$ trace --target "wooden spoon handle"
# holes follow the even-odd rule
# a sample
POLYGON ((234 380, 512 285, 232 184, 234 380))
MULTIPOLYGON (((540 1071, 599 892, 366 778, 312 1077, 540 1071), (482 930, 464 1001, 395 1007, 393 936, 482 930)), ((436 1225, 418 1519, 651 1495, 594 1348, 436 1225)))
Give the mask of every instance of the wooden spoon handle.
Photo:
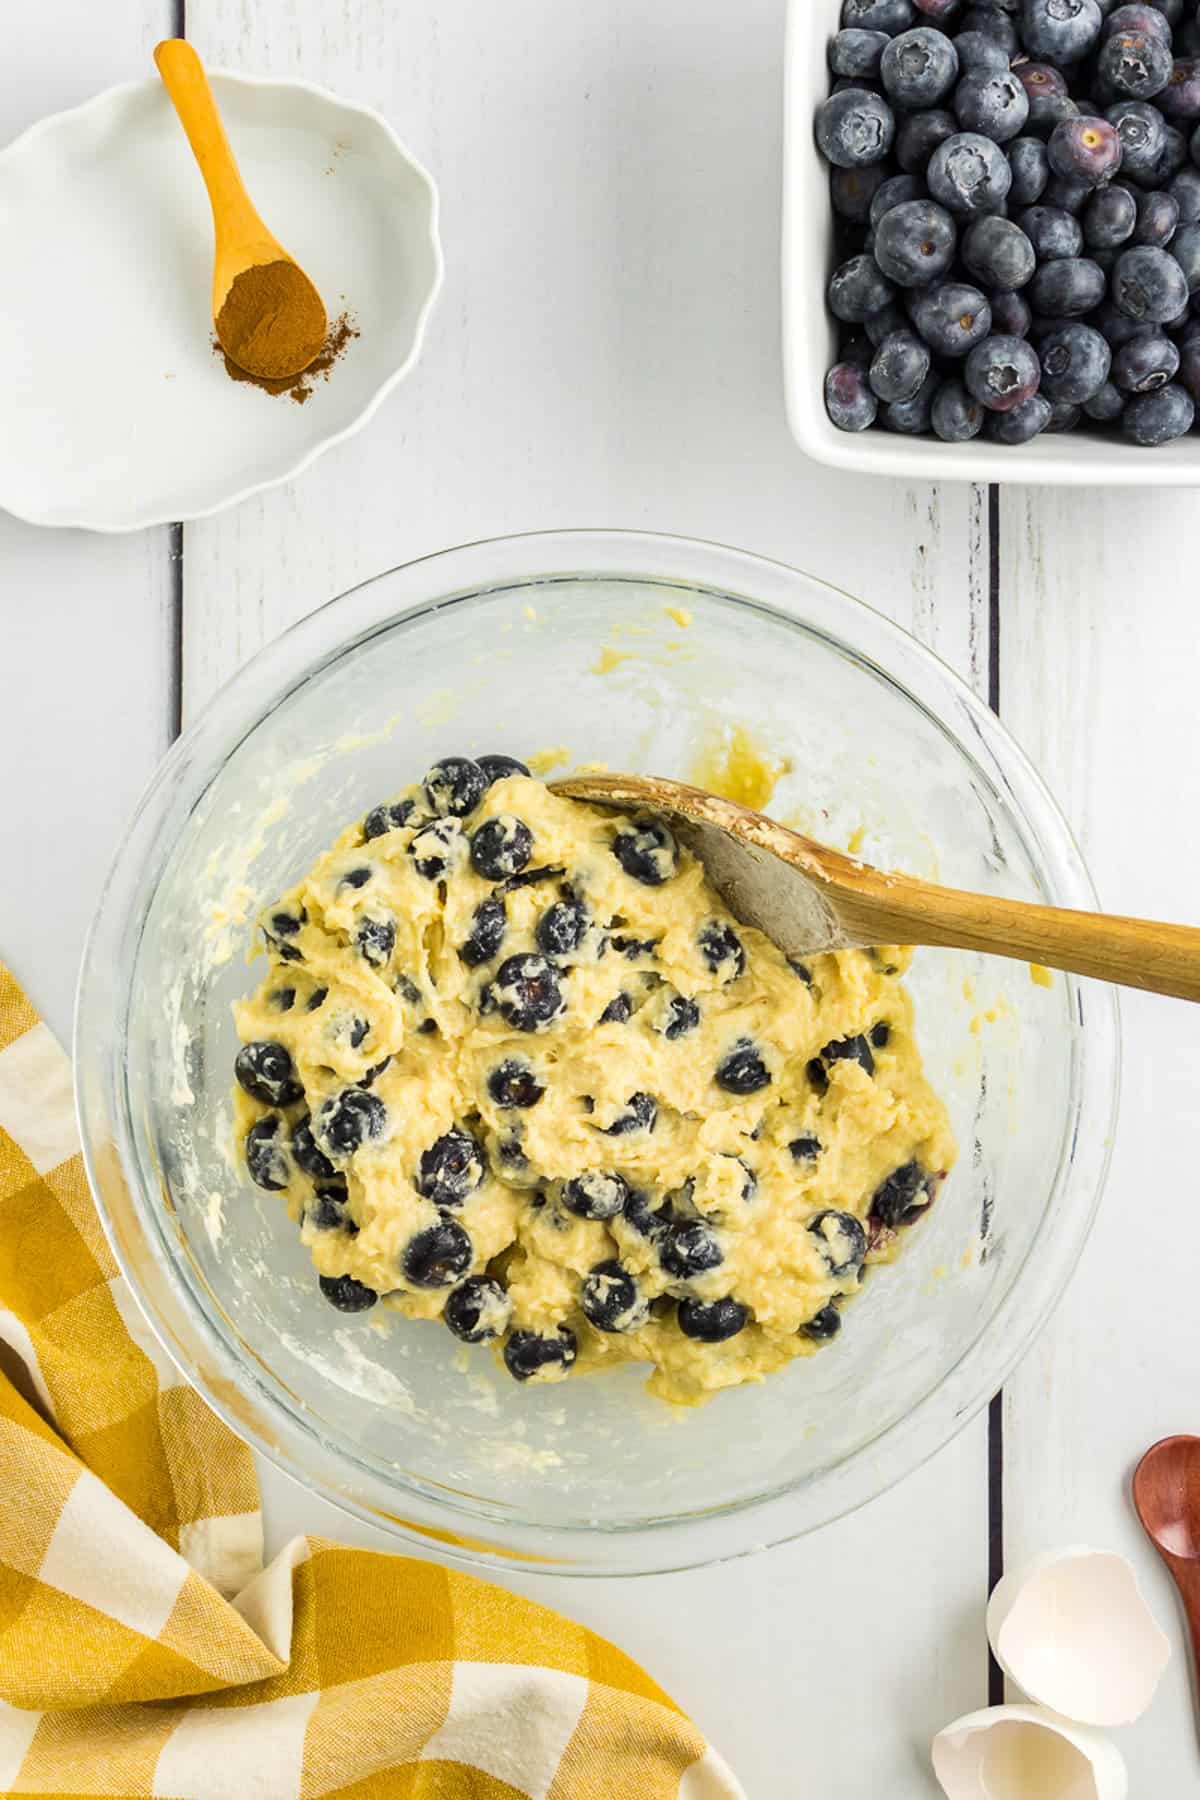
POLYGON ((154 52, 155 63, 186 134, 208 192, 218 239, 227 234, 234 240, 270 239, 270 235, 260 218, 246 190, 204 69, 194 47, 184 39, 169 39, 159 43, 154 52))
POLYGON ((839 917, 861 942, 894 942, 972 949, 1070 971, 1082 975, 1200 1002, 1200 929, 1117 916, 1045 907, 934 886, 901 876, 887 876, 872 870, 868 881, 855 880, 853 894, 840 888, 835 901, 839 917))
POLYGON ((1200 1567, 1193 1559, 1163 1556, 1172 1575, 1181 1598, 1188 1621, 1191 1639, 1195 1677, 1195 1690, 1198 1706, 1198 1723, 1200 1723, 1200 1567))

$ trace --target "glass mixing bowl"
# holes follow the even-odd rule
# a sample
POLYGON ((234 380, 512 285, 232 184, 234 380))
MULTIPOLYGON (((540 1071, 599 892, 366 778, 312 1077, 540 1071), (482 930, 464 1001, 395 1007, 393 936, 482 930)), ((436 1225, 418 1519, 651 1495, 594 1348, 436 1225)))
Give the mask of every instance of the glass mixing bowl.
POLYGON ((910 975, 926 1067, 952 1110, 961 1157, 932 1214, 911 1232, 898 1264, 874 1272, 835 1344, 682 1417, 645 1395, 637 1369, 537 1388, 515 1386, 485 1351, 460 1348, 441 1327, 394 1318, 386 1335, 327 1306, 285 1209, 242 1177, 231 1151, 232 1000, 256 981, 245 961, 257 909, 300 876, 342 826, 448 753, 499 749, 686 778, 739 726, 788 765, 771 810, 863 855, 960 885, 1079 907, 1095 904, 1089 878, 1061 815, 1005 729, 949 670, 868 607, 794 570, 711 545, 625 533, 561 533, 476 544, 394 570, 341 597, 268 647, 218 695, 168 755, 134 819, 106 886, 85 958, 77 1013, 76 1066, 87 1165, 115 1253, 149 1320, 180 1368, 232 1427, 301 1482, 396 1533, 432 1535, 469 1561, 509 1558, 573 1574, 639 1572, 694 1565, 794 1537, 868 1500, 929 1456, 987 1402, 1046 1318, 1076 1263, 1101 1192, 1117 1092, 1118 1026, 1112 990, 1061 977, 1037 986, 1025 964, 922 950, 910 975))

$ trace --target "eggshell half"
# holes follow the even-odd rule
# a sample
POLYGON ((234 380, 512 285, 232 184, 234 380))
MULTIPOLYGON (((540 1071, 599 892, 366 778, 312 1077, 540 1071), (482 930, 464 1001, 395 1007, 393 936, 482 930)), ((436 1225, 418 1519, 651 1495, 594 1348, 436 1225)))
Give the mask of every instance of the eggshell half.
POLYGON ((1132 1564, 1118 1554, 1082 1547, 1069 1547, 1044 1553, 997 1584, 988 1609, 988 1634, 996 1659, 1007 1675, 1033 1700, 1065 1718, 1091 1726, 1110 1727, 1130 1723, 1145 1713, 1169 1659, 1170 1645, 1142 1596, 1132 1564))
POLYGON ((933 1741, 932 1757, 935 1774, 948 1800, 1127 1800, 1128 1778, 1123 1758, 1117 1748, 1094 1731, 1068 1723, 1035 1706, 1006 1705, 968 1715, 942 1730, 933 1741))

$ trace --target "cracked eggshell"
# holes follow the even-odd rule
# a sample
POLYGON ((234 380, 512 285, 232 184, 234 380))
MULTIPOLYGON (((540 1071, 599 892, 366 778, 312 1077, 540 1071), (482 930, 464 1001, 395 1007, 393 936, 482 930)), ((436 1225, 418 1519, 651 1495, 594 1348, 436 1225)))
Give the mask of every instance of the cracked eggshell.
POLYGON ((1146 1711, 1169 1659, 1170 1645, 1143 1597, 1132 1565, 1122 1556, 1085 1547, 1070 1547, 1044 1553, 1002 1580, 993 1593, 987 1616, 988 1638, 1003 1672, 1033 1700, 1068 1719, 1099 1728, 1132 1723, 1146 1711))
POLYGON ((935 1774, 948 1800, 1127 1800, 1128 1778, 1123 1758, 1114 1745, 1094 1730, 1071 1724, 1036 1706, 1004 1705, 971 1714, 944 1728, 933 1740, 932 1757, 935 1774))

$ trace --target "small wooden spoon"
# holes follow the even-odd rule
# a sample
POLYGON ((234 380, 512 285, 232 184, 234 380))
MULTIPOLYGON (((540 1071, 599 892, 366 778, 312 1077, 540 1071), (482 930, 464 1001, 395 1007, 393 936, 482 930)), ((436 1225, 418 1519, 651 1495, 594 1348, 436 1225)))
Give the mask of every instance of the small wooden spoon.
POLYGON ((1133 1477, 1133 1501, 1142 1525, 1166 1565, 1178 1589, 1189 1622, 1200 1694, 1200 1437, 1181 1435, 1161 1440, 1146 1453, 1133 1477))
POLYGON ((827 950, 894 943, 967 948, 1194 1000, 1200 1000, 1200 929, 1035 905, 937 886, 903 874, 882 872, 804 836, 738 804, 681 783, 655 777, 588 775, 556 781, 554 790, 574 799, 669 817, 704 864, 711 879, 735 917, 767 934, 788 956, 801 957, 827 950))
POLYGON ((153 56, 205 181, 213 214, 215 237, 212 313, 218 338, 228 358, 247 373, 262 380, 286 380, 301 373, 319 355, 327 335, 327 315, 316 286, 265 226, 247 193, 205 72, 193 45, 181 38, 159 42, 153 56), (239 290, 255 308, 258 323, 253 331, 233 334, 231 309, 225 309, 232 287, 240 278, 259 285, 239 290))

